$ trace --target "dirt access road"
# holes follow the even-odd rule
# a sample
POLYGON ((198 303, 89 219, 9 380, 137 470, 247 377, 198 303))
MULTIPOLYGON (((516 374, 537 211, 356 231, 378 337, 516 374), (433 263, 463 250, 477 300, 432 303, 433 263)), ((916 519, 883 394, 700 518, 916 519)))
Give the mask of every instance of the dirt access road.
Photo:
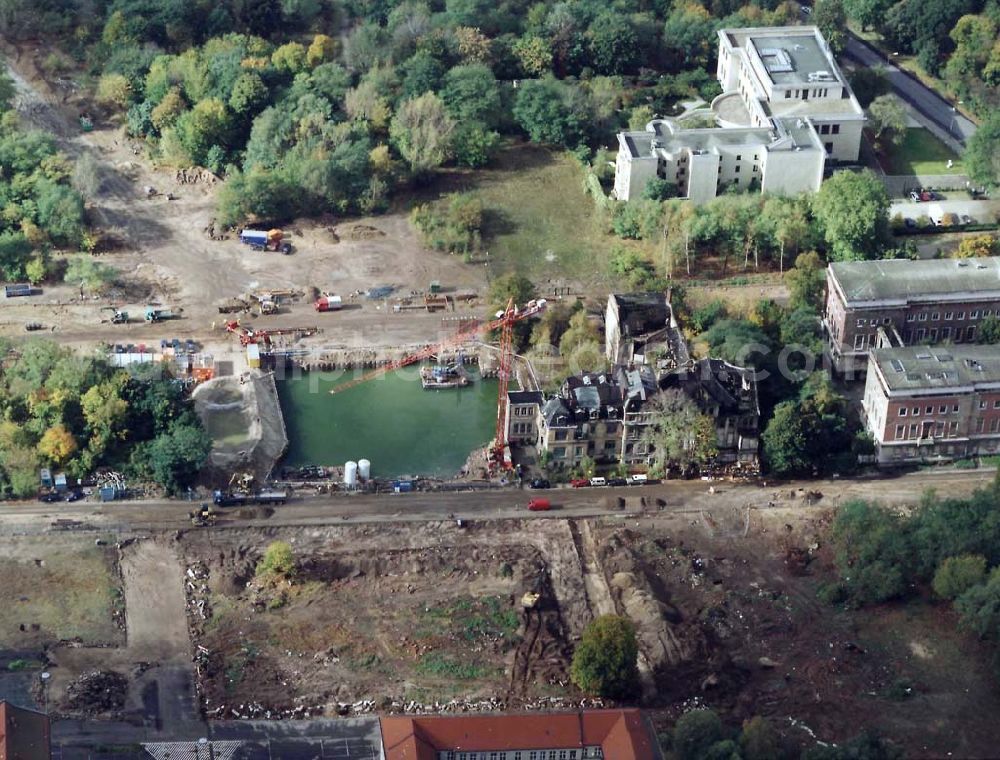
POLYGON ((127 283, 117 293, 102 299, 80 298, 79 288, 73 284, 45 285, 43 295, 5 302, 0 321, 0 334, 23 335, 25 322, 42 322, 58 341, 88 347, 99 341, 155 344, 162 338, 194 338, 212 348, 230 345, 219 328, 223 320, 216 303, 255 289, 325 290, 344 295, 349 307, 336 314, 316 314, 307 298, 264 320, 269 327, 323 326, 322 344, 353 346, 398 346, 435 339, 444 330, 440 316, 411 311, 393 315, 383 303, 346 299, 351 292, 389 284, 406 293, 425 290, 433 279, 450 288, 485 290, 487 273, 480 267, 463 264, 460 258, 425 250, 402 209, 376 218, 303 221, 288 226, 295 251, 289 256, 255 252, 240 244, 231 233, 226 240, 212 240, 205 231, 213 220, 218 183, 178 183, 175 170, 153 165, 145 156, 145 145, 126 137, 121 127, 99 123, 91 133, 80 132, 78 114, 93 111, 68 81, 48 82, 35 66, 44 50, 0 44, 18 88, 16 107, 29 125, 54 133, 64 151, 75 158, 87 153, 95 159, 100 189, 88 202, 88 213, 95 224, 121 241, 119 249, 102 255, 102 260, 120 269, 127 283), (183 317, 151 326, 141 322, 144 306, 149 303, 166 305, 183 317), (112 303, 130 312, 132 325, 112 325, 99 309, 112 303), (145 187, 156 188, 157 196, 146 197, 145 187))
MULTIPOLYGON (((347 519, 353 522, 405 522, 449 519, 558 519, 630 514, 622 509, 622 499, 636 508, 641 497, 650 510, 694 514, 733 509, 807 509, 806 493, 812 491, 823 495, 814 505, 827 508, 851 499, 871 499, 896 507, 915 506, 927 490, 959 497, 991 482, 996 472, 987 469, 970 471, 942 469, 866 478, 757 484, 722 481, 671 481, 642 487, 554 489, 544 493, 553 503, 554 511, 528 513, 524 507, 535 491, 512 489, 444 493, 418 492, 404 494, 305 495, 273 510, 224 509, 219 525, 296 526, 335 524, 347 519)), ((52 504, 0 501, 0 533, 35 533, 48 531, 55 520, 77 521, 79 527, 123 532, 188 528, 191 502, 160 500, 135 502, 52 504)))

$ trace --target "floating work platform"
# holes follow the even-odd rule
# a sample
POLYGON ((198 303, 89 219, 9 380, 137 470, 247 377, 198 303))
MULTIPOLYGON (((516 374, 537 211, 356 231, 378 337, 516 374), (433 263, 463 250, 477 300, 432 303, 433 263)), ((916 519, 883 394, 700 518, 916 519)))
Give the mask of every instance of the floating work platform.
POLYGON ((429 390, 465 387, 471 384, 472 380, 469 374, 462 365, 457 363, 446 365, 430 365, 421 368, 420 373, 423 388, 429 390))

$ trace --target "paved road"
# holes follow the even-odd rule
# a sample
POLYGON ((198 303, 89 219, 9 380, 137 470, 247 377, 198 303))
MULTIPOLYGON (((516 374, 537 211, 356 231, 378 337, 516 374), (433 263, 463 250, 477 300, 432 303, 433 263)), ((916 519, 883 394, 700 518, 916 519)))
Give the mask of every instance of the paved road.
POLYGON ((946 131, 964 145, 969 137, 976 132, 976 125, 965 117, 953 110, 952 104, 937 93, 891 63, 878 52, 864 43, 852 34, 848 34, 845 56, 867 67, 880 66, 885 69, 889 83, 894 93, 903 99, 925 117, 946 131))

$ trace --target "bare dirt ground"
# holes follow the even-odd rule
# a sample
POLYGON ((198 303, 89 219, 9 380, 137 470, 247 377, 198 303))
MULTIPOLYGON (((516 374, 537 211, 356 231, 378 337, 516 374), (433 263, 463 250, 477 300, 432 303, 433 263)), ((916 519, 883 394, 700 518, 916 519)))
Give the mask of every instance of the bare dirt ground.
POLYGON ((382 302, 346 298, 352 292, 390 284, 405 292, 426 290, 433 279, 449 288, 485 291, 487 273, 482 267, 463 264, 460 258, 424 249, 403 210, 374 218, 301 221, 288 226, 295 252, 288 256, 251 251, 230 234, 226 240, 212 240, 206 232, 214 217, 216 183, 179 183, 175 169, 154 167, 146 158, 142 144, 128 139, 120 126, 98 123, 92 133, 81 133, 76 117, 89 108, 68 84, 48 84, 35 66, 41 50, 5 50, 19 89, 18 108, 27 123, 53 132, 71 157, 89 153, 96 159, 102 185, 87 207, 92 220, 121 244, 101 257, 103 261, 121 270, 128 286, 104 298, 82 298, 77 286, 70 284, 45 285, 43 295, 4 302, 0 320, 0 334, 23 335, 26 322, 41 322, 60 342, 89 346, 101 342, 157 344, 161 338, 196 338, 218 354, 237 349, 220 329, 225 318, 217 312, 217 303, 255 289, 293 289, 307 294, 316 289, 342 294, 350 307, 339 313, 315 314, 308 297, 282 309, 282 313, 260 319, 258 326, 278 327, 319 325, 325 329, 314 343, 344 345, 403 345, 435 338, 441 331, 454 331, 441 323, 441 315, 416 312, 390 313, 382 302), (179 319, 151 325, 141 322, 146 304, 161 304, 181 315, 179 319), (100 308, 112 304, 130 312, 132 324, 112 325, 100 308), (144 188, 154 187, 158 194, 147 198, 144 188))

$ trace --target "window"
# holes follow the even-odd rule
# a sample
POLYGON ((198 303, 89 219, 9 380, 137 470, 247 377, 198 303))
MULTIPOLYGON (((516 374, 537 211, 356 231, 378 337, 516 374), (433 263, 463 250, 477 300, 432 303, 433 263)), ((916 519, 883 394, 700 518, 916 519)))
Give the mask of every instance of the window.
POLYGON ((918 319, 918 321, 923 322, 927 321, 927 313, 920 313, 918 319))
POLYGON ((958 404, 954 404, 953 407, 953 413, 958 413, 959 411, 959 406, 958 404))
POLYGON ((931 342, 935 342, 937 339, 938 333, 938 329, 936 328, 931 328, 930 330, 930 334, 929 338, 931 342))
POLYGON ((965 313, 966 312, 962 311, 957 313, 957 320, 964 320, 965 318, 965 313))
POLYGON ((824 145, 825 149, 828 154, 831 154, 833 150, 833 143, 831 142, 826 142, 824 145))
POLYGON ((901 407, 898 412, 899 416, 906 416, 907 414, 907 408, 903 407, 901 407))
POLYGON ((741 168, 738 164, 735 168, 735 173, 739 173, 741 168))
POLYGON ((933 406, 927 406, 925 409, 925 414, 928 415, 932 415, 933 413, 933 406))
POLYGON ((895 439, 898 440, 905 438, 905 425, 896 425, 895 439))
POLYGON ((1000 429, 1000 418, 994 417, 990 422, 990 433, 997 433, 1000 429))
POLYGON ((944 433, 945 422, 937 422, 935 430, 935 437, 942 437, 944 433))
POLYGON ((559 755, 559 760, 568 760, 567 755, 567 751, 565 750, 560 750, 559 755))
POLYGON ((974 326, 969 326, 966 331, 966 341, 974 341, 976 327, 974 326))
POLYGON ((931 320, 934 321, 938 321, 940 318, 940 313, 936 312, 933 312, 931 316, 931 320))
POLYGON ((498 753, 496 752, 491 752, 489 758, 489 760, 499 760, 498 753))
POLYGON ((969 319, 972 320, 978 319, 979 313, 978 311, 971 311, 969 315, 969 319))
POLYGON ((946 327, 941 329, 941 336, 943 340, 948 340, 951 336, 951 327, 946 327))
POLYGON ((942 404, 939 408, 939 414, 946 414, 947 412, 947 406, 942 404))
POLYGON ((859 327, 864 327, 865 325, 865 320, 863 319, 858 319, 857 322, 856 326, 859 327))
POLYGON ((875 327, 877 327, 880 321, 876 318, 874 318, 870 320, 870 326, 875 327))
POLYGON ((888 317, 887 317, 883 319, 883 325, 887 326, 890 325, 891 321, 892 320, 888 317))
POLYGON ((914 407, 911 412, 912 416, 919 416, 920 414, 920 408, 918 407, 914 407))
POLYGON ((792 93, 790 90, 786 90, 785 89, 784 94, 785 99, 789 99, 792 97, 792 93))
POLYGON ((979 403, 978 407, 981 411, 982 410, 987 408, 987 402, 984 400, 980 400, 979 403))
POLYGON ((909 433, 911 438, 916 438, 917 436, 917 428, 918 428, 917 424, 911 424, 910 427, 909 433))
POLYGON ((958 424, 957 421, 952 421, 950 424, 950 432, 949 434, 954 437, 957 433, 957 428, 958 424))
POLYGON ((984 425, 985 421, 983 417, 978 417, 976 421, 976 432, 981 434, 984 430, 984 425))
POLYGON ((945 320, 952 320, 953 318, 953 312, 946 312, 944 316, 945 320))
POLYGON ((994 400, 993 407, 995 409, 1000 409, 1000 400, 994 400))
POLYGON ((906 315, 906 322, 914 322, 916 317, 913 313, 910 313, 906 315))
POLYGON ((557 430, 555 433, 555 440, 559 441, 563 441, 567 439, 568 431, 566 430, 557 430))
POLYGON ((836 135, 840 133, 840 125, 838 124, 834 124, 831 129, 832 133, 836 135))
POLYGON ((820 134, 824 135, 829 134, 829 125, 825 124, 823 124, 820 128, 820 134))
POLYGON ((736 160, 738 161, 742 160, 742 156, 741 154, 737 154, 736 156, 736 160))

